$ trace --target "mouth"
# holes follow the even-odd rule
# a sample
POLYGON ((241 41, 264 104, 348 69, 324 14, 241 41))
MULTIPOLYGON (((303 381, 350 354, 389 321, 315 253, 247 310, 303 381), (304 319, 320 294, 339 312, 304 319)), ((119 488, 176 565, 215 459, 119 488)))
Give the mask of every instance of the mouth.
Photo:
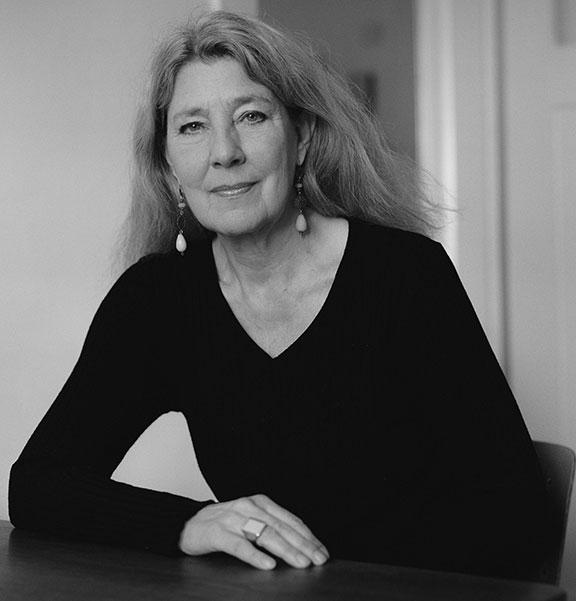
POLYGON ((227 198, 241 195, 249 191, 257 182, 240 182, 235 184, 218 186, 210 190, 211 193, 227 198))

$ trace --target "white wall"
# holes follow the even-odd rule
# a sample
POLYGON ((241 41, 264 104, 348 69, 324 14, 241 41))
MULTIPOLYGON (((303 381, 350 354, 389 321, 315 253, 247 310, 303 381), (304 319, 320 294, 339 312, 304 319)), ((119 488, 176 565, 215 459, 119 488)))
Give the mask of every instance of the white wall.
MULTIPOLYGON (((576 31, 576 2, 572 0, 503 0, 502 5, 504 76, 504 152, 505 186, 508 313, 511 380, 514 391, 525 403, 525 413, 532 424, 534 437, 566 445, 576 450, 576 273, 574 266, 576 247, 576 42, 569 31, 576 31)), ((566 543, 562 583, 576 600, 576 488, 573 493, 566 543)))
MULTIPOLYGON (((97 2, 21 0, 1 3, 0 17, 0 271, 0 519, 7 519, 7 473, 32 431, 53 400, 73 366, 96 307, 110 285, 110 250, 127 205, 130 129, 141 80, 154 41, 172 22, 180 20, 204 2, 197 0, 101 0, 97 2)), ((170 428, 181 428, 168 420, 164 423, 170 428)))

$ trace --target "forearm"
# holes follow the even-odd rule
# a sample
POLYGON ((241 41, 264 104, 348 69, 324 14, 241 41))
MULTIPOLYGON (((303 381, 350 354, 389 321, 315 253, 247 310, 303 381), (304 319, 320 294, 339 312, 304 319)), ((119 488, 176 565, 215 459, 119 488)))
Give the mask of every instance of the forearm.
POLYGON ((10 476, 9 499, 10 518, 14 526, 48 532, 74 538, 147 549, 166 554, 179 553, 178 542, 184 523, 210 501, 198 502, 175 495, 139 488, 114 481, 75 467, 46 465, 20 460, 14 464, 10 476))

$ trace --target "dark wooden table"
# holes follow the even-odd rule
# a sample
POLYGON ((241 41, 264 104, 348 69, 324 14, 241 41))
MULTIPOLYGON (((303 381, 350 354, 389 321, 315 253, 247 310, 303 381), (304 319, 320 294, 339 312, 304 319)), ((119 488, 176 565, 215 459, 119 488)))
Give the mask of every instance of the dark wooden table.
POLYGON ((348 561, 330 561, 325 566, 301 570, 282 567, 270 572, 259 571, 223 555, 214 555, 201 558, 170 558, 149 553, 109 547, 102 545, 72 542, 14 529, 8 522, 0 521, 0 600, 5 601, 40 600, 45 601, 172 600, 235 601, 281 600, 426 601, 559 601, 567 599, 563 591, 550 585, 491 579, 348 561))

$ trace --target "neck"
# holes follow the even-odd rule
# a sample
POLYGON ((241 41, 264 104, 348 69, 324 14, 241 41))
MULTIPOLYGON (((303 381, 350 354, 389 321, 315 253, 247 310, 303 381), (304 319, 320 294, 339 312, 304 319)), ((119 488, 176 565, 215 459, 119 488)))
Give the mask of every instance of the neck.
POLYGON ((293 280, 303 262, 307 260, 311 252, 313 233, 301 236, 295 227, 296 216, 289 212, 279 222, 261 231, 250 235, 230 237, 218 235, 213 243, 213 250, 220 281, 223 285, 228 286, 238 282, 242 287, 246 285, 259 287, 273 284, 286 284, 293 280))

